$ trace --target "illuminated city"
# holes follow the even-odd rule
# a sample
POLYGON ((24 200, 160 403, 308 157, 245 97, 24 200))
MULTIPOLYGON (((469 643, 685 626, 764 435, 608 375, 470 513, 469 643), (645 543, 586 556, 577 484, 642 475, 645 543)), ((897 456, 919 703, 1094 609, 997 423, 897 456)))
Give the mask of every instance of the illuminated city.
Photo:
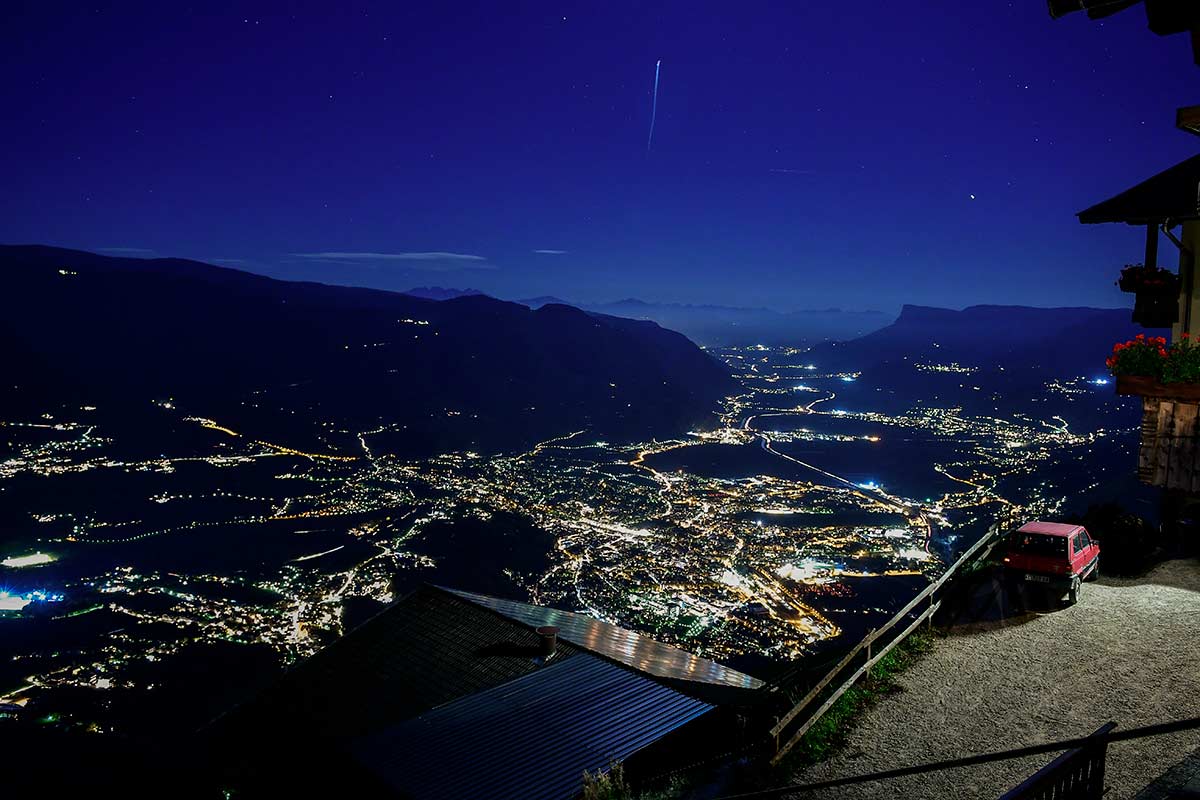
MULTIPOLYGON (((1074 428, 1057 410, 1076 402, 1104 404, 1108 397, 1088 378, 1055 379, 1044 386, 1048 414, 1042 418, 1001 409, 987 415, 918 399, 900 412, 874 411, 862 404, 873 388, 859 372, 824 371, 801 349, 757 346, 716 350, 745 388, 723 402, 718 424, 677 439, 629 443, 605 442, 583 430, 569 431, 522 452, 485 455, 464 450, 418 461, 396 457, 372 441, 389 430, 334 431, 358 449, 309 449, 266 441, 166 400, 150 405, 162 425, 173 426, 190 442, 151 458, 127 460, 114 455, 121 432, 103 424, 103 409, 89 408, 36 420, 5 420, 0 431, 20 444, 0 466, 2 480, 97 481, 122 488, 119 508, 94 498, 56 504, 49 493, 28 508, 34 532, 23 551, 3 555, 11 576, 37 581, 42 570, 109 561, 112 566, 47 587, 8 588, 0 612, 52 625, 64 619, 104 615, 111 630, 84 646, 16 653, 4 702, 19 704, 67 687, 143 689, 130 668, 169 659, 187 646, 206 642, 265 643, 285 664, 310 654, 346 631, 345 604, 357 598, 384 605, 422 581, 452 584, 457 578, 454 555, 438 542, 464 524, 497 531, 521 521, 530 540, 491 550, 486 533, 470 556, 490 564, 513 597, 578 611, 635 629, 715 659, 757 658, 779 663, 801 658, 840 636, 857 635, 944 566, 946 554, 965 546, 1005 509, 1034 515, 1058 511, 1070 493, 1095 484, 1085 465, 1118 450, 1130 432, 1074 428), (1062 461, 1073 461, 1082 485, 1051 490, 1040 475, 1062 461), (218 552, 186 566, 187 554, 162 563, 156 544, 186 554, 199 545, 218 552), (901 471, 884 467, 895 447, 913 448, 901 471), (254 557, 241 553, 250 538, 259 539, 254 557), (142 637, 140 625, 160 632, 142 637)), ((939 371, 954 379, 978 369, 955 365, 939 371)), ((979 391, 971 384, 953 385, 960 393, 979 391)))

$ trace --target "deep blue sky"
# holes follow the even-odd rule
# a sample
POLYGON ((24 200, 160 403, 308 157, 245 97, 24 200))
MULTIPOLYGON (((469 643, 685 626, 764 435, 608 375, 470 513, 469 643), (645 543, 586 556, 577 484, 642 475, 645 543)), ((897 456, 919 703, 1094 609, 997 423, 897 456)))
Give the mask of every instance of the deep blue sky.
POLYGON ((1198 151, 1200 140, 1173 129, 1174 108, 1200 100, 1186 37, 1154 37, 1139 6, 1100 23, 1078 14, 1053 22, 1041 0, 1016 2, 692 3, 420 3, 200 6, 121 3, 97 9, 42 2, 0 10, 0 170, 0 241, 191 257, 284 277, 393 288, 421 285, 472 286, 509 298, 549 293, 583 302, 635 296, 653 300, 753 305, 896 309, 903 301, 958 306, 983 302, 1122 306, 1128 299, 1111 286, 1120 265, 1140 258, 1143 233, 1124 226, 1081 226, 1072 214, 1198 151), (653 147, 647 152, 654 64, 663 62, 653 147))

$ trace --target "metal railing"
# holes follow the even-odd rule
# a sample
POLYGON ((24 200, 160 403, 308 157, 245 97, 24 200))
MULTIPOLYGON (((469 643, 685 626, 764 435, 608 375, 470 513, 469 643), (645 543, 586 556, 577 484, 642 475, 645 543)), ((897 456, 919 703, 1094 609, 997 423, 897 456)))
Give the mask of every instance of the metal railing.
POLYGON ((986 556, 1008 527, 1007 520, 992 525, 982 537, 958 557, 948 569, 880 627, 872 630, 809 690, 770 730, 774 745, 773 765, 786 755, 821 717, 855 682, 922 623, 930 621, 941 606, 945 590, 962 568, 986 556), (820 704, 813 708, 819 699, 820 704))
POLYGON ((1104 792, 1104 778, 1108 740, 1107 736, 1116 726, 1116 722, 1108 722, 1096 731, 1085 744, 1071 749, 1059 756, 1013 789, 1001 796, 1000 800, 1099 800, 1104 792))
MULTIPOLYGON (((720 800, 765 800, 769 798, 782 798, 803 792, 820 791, 870 782, 923 774, 1069 750, 1079 749, 1095 753, 1097 748, 1106 753, 1108 745, 1116 742, 1140 739, 1192 730, 1200 730, 1200 717, 1115 731, 1115 723, 1108 723, 1089 736, 1069 739, 943 761, 806 784, 793 784, 781 787, 723 796, 720 800)), ((1041 790, 1041 785, 1031 785, 1027 780, 1003 798, 1024 798, 1058 797, 1058 795, 1026 794, 1013 794, 1018 791, 1041 790)), ((1059 761, 1057 759, 1030 779, 1043 775, 1059 761)), ((1065 768, 1059 763, 1059 768, 1067 771, 1079 765, 1069 760, 1065 768)), ((1102 785, 1102 771, 1098 778, 1102 785)))

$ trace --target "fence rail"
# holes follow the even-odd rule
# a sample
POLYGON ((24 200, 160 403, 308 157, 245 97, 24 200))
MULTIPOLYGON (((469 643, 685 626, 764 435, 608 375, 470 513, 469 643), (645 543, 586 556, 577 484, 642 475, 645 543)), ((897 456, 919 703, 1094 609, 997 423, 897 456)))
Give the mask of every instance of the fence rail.
POLYGON ((810 689, 769 731, 775 745, 771 764, 777 764, 821 717, 856 681, 923 622, 930 621, 941 605, 945 589, 962 568, 986 556, 1008 527, 1007 521, 992 524, 982 537, 956 559, 944 573, 919 593, 883 625, 871 631, 810 689), (824 698, 814 710, 810 710, 819 698, 824 698), (780 743, 786 733, 788 738, 780 743))
POLYGON ((1116 722, 1108 722, 1096 731, 1086 743, 1065 752, 1010 791, 1001 796, 1000 800, 1098 800, 1103 794, 1108 741, 1106 737, 1116 726, 1116 722))
POLYGON ((1180 720, 1115 731, 1107 725, 1089 736, 958 758, 949 760, 806 784, 793 784, 776 788, 723 796, 720 800, 766 800, 770 798, 784 798, 802 792, 822 791, 852 785, 961 768, 1062 751, 1071 748, 1084 748, 1146 738, 1187 731, 1200 730, 1200 717, 1180 720))

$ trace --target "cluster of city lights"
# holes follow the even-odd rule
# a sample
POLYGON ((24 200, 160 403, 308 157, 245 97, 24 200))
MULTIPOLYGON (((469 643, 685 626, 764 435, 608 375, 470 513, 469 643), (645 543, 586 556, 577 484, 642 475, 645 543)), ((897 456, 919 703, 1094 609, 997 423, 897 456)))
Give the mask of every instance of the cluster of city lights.
POLYGON ((60 602, 65 598, 62 594, 47 592, 43 590, 30 591, 23 593, 11 592, 7 590, 0 590, 0 611, 21 611, 34 602, 60 602))
MULTIPOLYGON (((386 438, 403 430, 404 422, 378 422, 369 430, 347 430, 334 419, 317 422, 323 431, 339 431, 339 451, 250 430, 238 422, 183 415, 172 400, 158 402, 158 410, 192 423, 187 445, 166 442, 150 457, 121 459, 112 445, 120 433, 100 425, 65 421, 7 422, 32 434, 0 468, 0 479, 23 474, 88 481, 86 473, 133 474, 154 486, 113 512, 47 502, 30 514, 48 551, 9 553, 0 566, 23 570, 145 539, 262 530, 273 535, 311 537, 259 573, 159 572, 140 566, 122 566, 46 591, 1 591, 0 612, 30 613, 30 604, 72 598, 70 614, 104 609, 129 621, 90 649, 56 654, 34 678, 41 690, 130 684, 121 671, 143 662, 165 660, 189 642, 256 642, 274 648, 285 662, 305 657, 344 632, 344 603, 354 597, 389 603, 395 598, 394 576, 428 579, 447 562, 428 547, 449 525, 517 517, 549 534, 545 564, 524 573, 503 562, 496 567, 531 602, 574 608, 718 659, 753 653, 781 660, 803 657, 845 632, 849 612, 857 625, 888 613, 891 606, 869 607, 856 581, 937 574, 943 567, 937 543, 971 535, 971 526, 1007 504, 1038 510, 1055 508, 1062 498, 1031 474, 1055 456, 1078 453, 1110 432, 1074 429, 1061 417, 1001 410, 970 414, 946 401, 917 403, 906 410, 872 410, 869 374, 819 369, 802 350, 761 346, 710 350, 742 376, 742 387, 720 404, 719 423, 673 438, 623 443, 594 430, 564 431, 521 452, 494 454, 460 451, 427 458, 403 458, 387 452, 386 438), (904 476, 888 469, 890 450, 914 439, 948 444, 936 463, 910 463, 904 476), (822 462, 819 453, 850 446, 867 455, 851 469, 822 462), (170 625, 181 635, 156 639, 130 633, 142 624, 170 625), (920 469, 930 472, 930 488, 905 490, 920 469), (196 434, 212 442, 205 451, 194 444, 196 434)), ((1070 378, 1044 388, 1060 402, 1074 402, 1108 379, 1070 378)), ((917 365, 925 372, 969 373, 978 369, 953 363, 917 365)))

